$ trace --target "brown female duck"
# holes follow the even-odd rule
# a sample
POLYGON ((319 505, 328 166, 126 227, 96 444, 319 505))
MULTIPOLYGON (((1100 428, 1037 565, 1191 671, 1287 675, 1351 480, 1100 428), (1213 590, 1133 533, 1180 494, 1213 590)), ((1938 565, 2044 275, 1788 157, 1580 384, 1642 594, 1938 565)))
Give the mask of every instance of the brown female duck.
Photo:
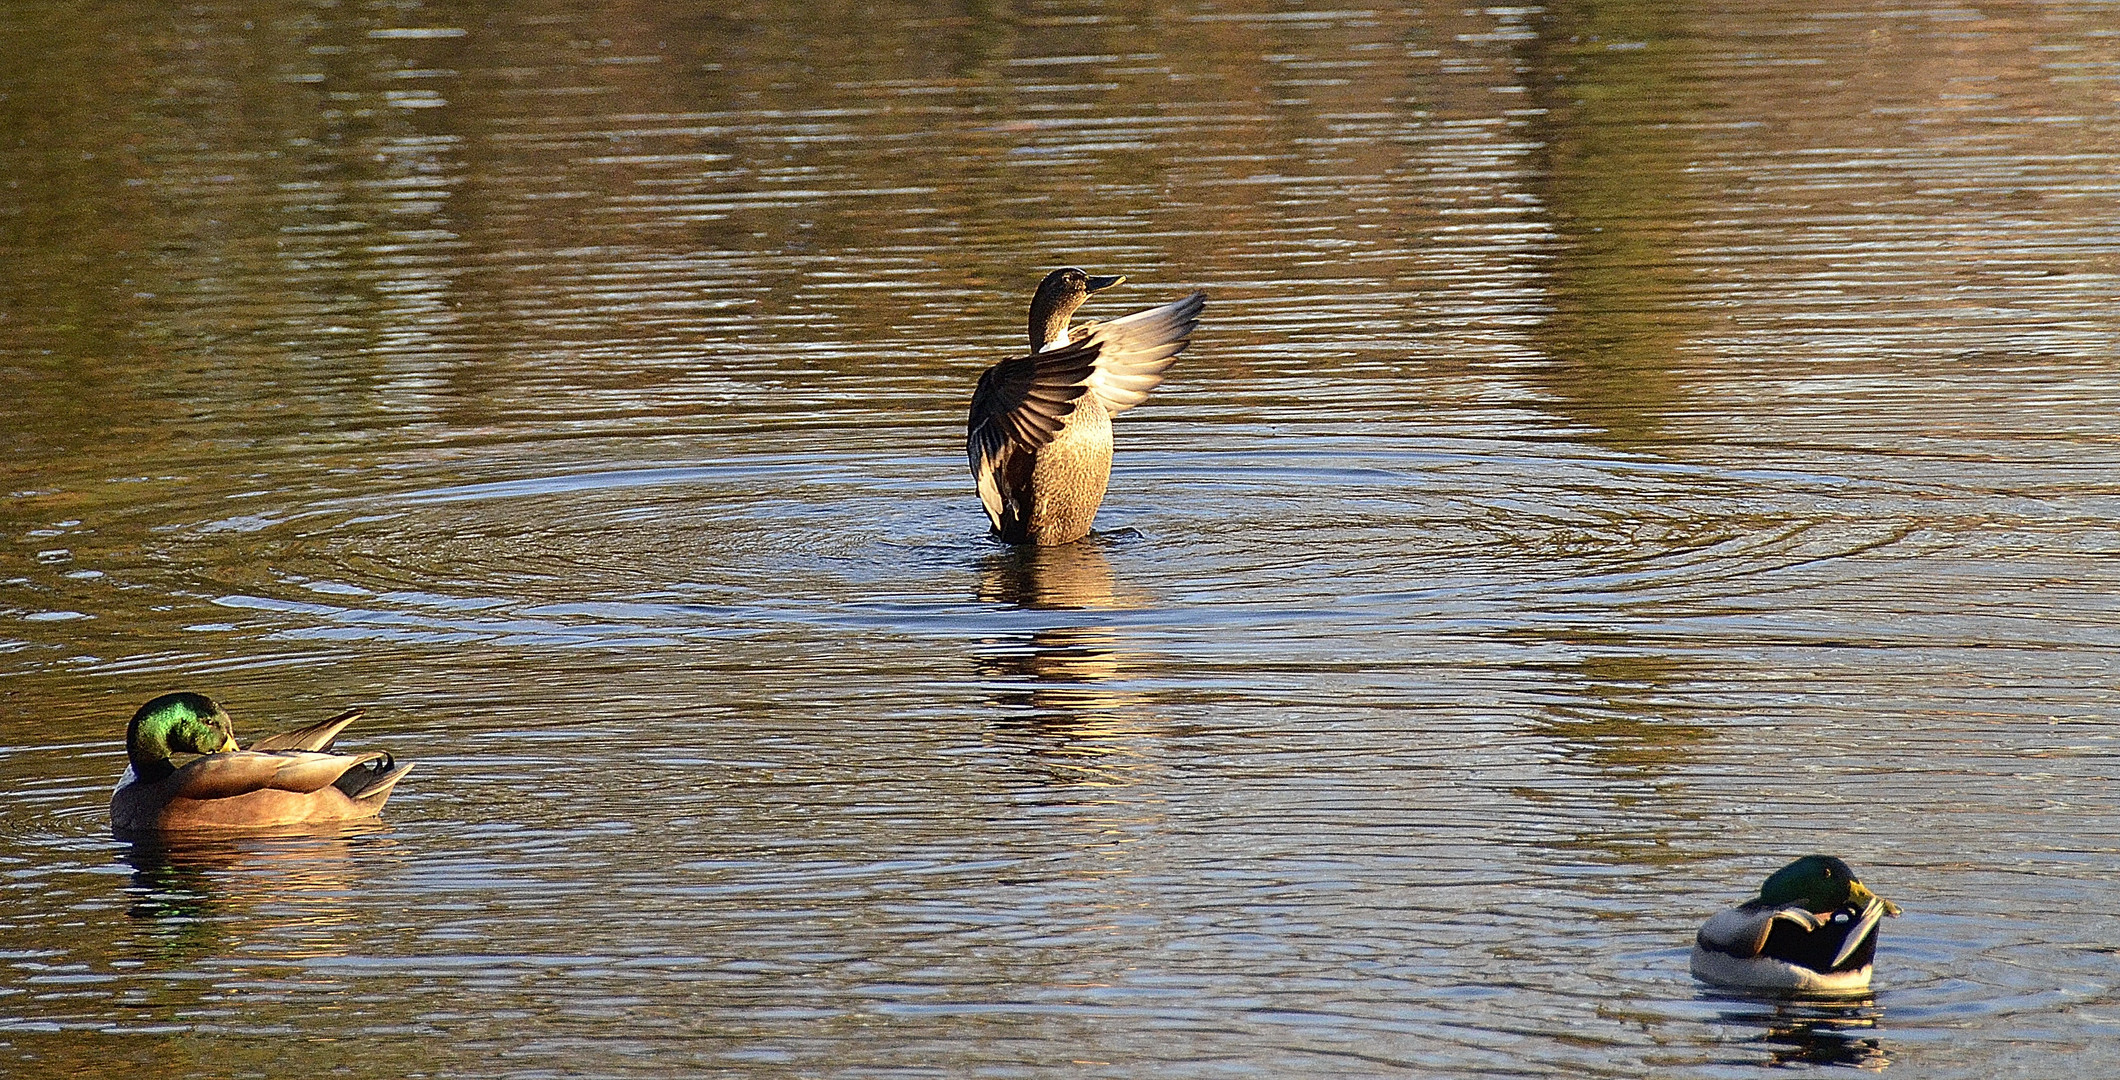
POLYGON ((251 828, 374 817, 379 812, 397 781, 413 766, 396 764, 387 752, 343 755, 326 752, 339 731, 363 714, 357 708, 311 726, 260 740, 248 751, 238 748, 228 715, 208 697, 194 693, 173 693, 157 697, 137 710, 128 728, 127 745, 130 763, 111 799, 112 827, 122 833, 210 828, 251 828), (201 755, 178 765, 172 759, 174 754, 201 755))
POLYGON ((999 363, 982 374, 971 405, 967 444, 970 465, 995 536, 1006 543, 1067 544, 1087 534, 1108 484, 1112 457, 1111 417, 1143 401, 1186 346, 1205 304, 1204 292, 1107 322, 1070 328, 1070 318, 1091 293, 1123 283, 1123 276, 1091 276, 1076 267, 1054 270, 1040 284, 1030 305, 1029 330, 1032 353, 999 363))

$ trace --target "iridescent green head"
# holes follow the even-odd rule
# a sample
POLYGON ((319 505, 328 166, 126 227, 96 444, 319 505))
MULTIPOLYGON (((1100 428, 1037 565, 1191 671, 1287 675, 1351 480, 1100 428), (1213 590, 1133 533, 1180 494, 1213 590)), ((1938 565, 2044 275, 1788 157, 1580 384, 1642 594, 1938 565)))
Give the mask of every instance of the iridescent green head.
POLYGON ((1761 887, 1760 900, 1778 907, 1799 904, 1813 913, 1824 914, 1846 906, 1863 907, 1874 899, 1882 903, 1887 914, 1899 915, 1899 906, 1877 897, 1856 878, 1851 868, 1841 859, 1825 855, 1810 855, 1796 860, 1772 874, 1761 887))
POLYGON ((170 772, 169 758, 175 753, 203 754, 238 749, 229 716, 211 699, 198 693, 182 692, 159 696, 142 706, 131 719, 127 736, 128 755, 136 773, 145 781, 170 772))

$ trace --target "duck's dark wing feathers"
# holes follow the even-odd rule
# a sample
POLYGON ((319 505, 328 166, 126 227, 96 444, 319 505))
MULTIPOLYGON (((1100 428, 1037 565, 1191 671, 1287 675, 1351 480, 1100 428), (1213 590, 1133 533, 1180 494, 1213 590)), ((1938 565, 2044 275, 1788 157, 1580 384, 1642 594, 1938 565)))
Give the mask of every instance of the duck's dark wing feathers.
POLYGON ((1096 344, 1086 343, 1004 361, 987 370, 980 378, 971 405, 968 427, 968 455, 974 468, 998 456, 1003 445, 1012 444, 1024 449, 1035 449, 1049 443, 1087 389, 1100 348, 1096 344))
POLYGON ((1086 392, 1100 347, 1091 342, 1004 361, 983 374, 975 391, 968 422, 967 453, 982 502, 996 528, 1011 536, 1028 509, 1014 504, 1014 494, 1028 489, 1036 450, 1050 443, 1086 392))
POLYGON ((975 471, 998 458, 1005 444, 1032 451, 1049 443, 1084 393, 1093 393, 1108 413, 1119 413, 1143 401, 1186 346, 1205 304, 1203 292, 1118 319, 1079 328, 1083 334, 1075 344, 1005 361, 984 372, 975 390, 968 425, 968 456, 975 471))
POLYGON ((399 765, 388 753, 382 753, 346 771, 334 784, 351 799, 359 800, 386 793, 413 767, 411 763, 399 765))
POLYGON ((1815 928, 1807 930, 1786 919, 1775 919, 1760 949, 1760 954, 1823 973, 1857 969, 1872 964, 1876 947, 1876 926, 1883 909, 1879 902, 1869 909, 1847 906, 1817 918, 1815 928))

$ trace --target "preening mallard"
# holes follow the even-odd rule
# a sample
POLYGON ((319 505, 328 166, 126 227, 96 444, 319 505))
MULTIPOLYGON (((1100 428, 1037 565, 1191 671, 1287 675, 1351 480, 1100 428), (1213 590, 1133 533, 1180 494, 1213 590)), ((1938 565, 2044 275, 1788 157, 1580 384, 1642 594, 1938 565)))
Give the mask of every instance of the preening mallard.
POLYGON ((1789 991, 1846 992, 1864 990, 1870 983, 1880 918, 1899 915, 1900 907, 1873 894, 1840 858, 1810 854, 1773 873, 1762 886, 1758 897, 1711 917, 1699 930, 1691 957, 1691 972, 1702 980, 1728 986, 1789 991))
POLYGON ((396 764, 389 754, 378 751, 355 755, 327 753, 335 736, 363 713, 357 708, 311 726, 256 741, 250 750, 239 749, 228 715, 208 697, 194 693, 172 693, 146 703, 133 715, 126 738, 130 763, 111 798, 113 829, 130 832, 216 828, 263 827, 372 817, 380 811, 395 784, 413 766, 396 764), (202 755, 177 764, 172 755, 202 755))
POLYGON ((1086 536, 1108 485, 1112 455, 1111 417, 1145 400, 1186 345, 1206 302, 1204 292, 1114 320, 1069 329, 1070 318, 1091 293, 1123 283, 1124 276, 1090 276, 1079 268, 1067 267, 1049 273, 1032 298, 1029 321, 1030 354, 996 364, 980 377, 968 421, 967 453, 979 494, 996 536, 1004 542, 1057 546, 1086 536))

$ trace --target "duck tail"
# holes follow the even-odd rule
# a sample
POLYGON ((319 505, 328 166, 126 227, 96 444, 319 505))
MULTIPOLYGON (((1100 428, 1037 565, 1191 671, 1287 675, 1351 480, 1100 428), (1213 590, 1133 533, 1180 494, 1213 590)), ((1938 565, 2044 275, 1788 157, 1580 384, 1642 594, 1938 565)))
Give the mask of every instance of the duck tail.
POLYGON ((383 753, 375 759, 347 771, 336 784, 352 801, 371 804, 378 809, 385 802, 398 781, 413 768, 413 763, 397 764, 389 754, 383 753))

